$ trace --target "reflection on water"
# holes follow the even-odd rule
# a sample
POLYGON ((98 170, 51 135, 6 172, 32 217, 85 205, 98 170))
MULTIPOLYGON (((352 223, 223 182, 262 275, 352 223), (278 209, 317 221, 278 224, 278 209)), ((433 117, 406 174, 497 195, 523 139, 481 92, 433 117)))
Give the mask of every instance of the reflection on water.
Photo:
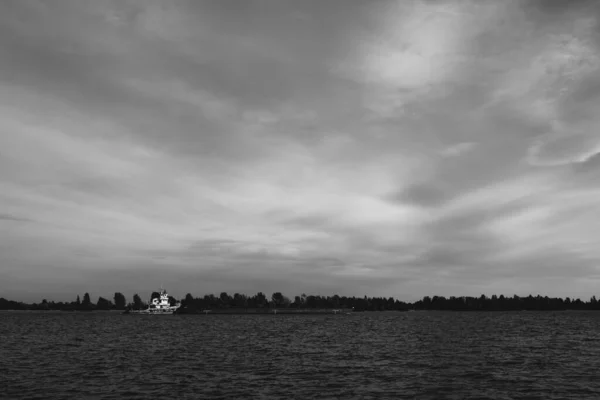
POLYGON ((600 312, 445 313, 441 312, 390 313, 356 313, 352 315, 316 315, 294 316, 273 315, 149 316, 130 316, 111 313, 58 313, 2 312, 0 316, 0 392, 11 398, 145 399, 160 396, 181 399, 212 398, 323 398, 512 399, 600 398, 600 312))

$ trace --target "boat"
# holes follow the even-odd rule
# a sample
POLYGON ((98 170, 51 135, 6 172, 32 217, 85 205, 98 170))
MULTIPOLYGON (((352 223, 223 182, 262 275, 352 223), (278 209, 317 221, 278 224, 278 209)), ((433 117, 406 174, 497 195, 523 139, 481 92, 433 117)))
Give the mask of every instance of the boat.
POLYGON ((128 310, 124 312, 127 314, 144 314, 161 315, 165 315, 174 314, 177 309, 182 305, 178 302, 173 306, 170 305, 169 300, 169 296, 165 289, 160 289, 159 296, 152 299, 147 309, 139 310, 128 310))

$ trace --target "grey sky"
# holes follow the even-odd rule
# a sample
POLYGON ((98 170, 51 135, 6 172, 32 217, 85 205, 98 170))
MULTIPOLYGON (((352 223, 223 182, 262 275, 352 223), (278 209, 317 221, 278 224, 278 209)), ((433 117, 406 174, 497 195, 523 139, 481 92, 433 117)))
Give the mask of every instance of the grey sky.
POLYGON ((232 1, 43 1, 11 0, 0 3, 0 296, 20 300, 69 300, 78 293, 108 296, 114 291, 148 293, 161 283, 177 296, 218 292, 268 292, 392 296, 412 301, 424 295, 542 294, 588 298, 600 284, 600 113, 600 4, 596 1, 232 1))

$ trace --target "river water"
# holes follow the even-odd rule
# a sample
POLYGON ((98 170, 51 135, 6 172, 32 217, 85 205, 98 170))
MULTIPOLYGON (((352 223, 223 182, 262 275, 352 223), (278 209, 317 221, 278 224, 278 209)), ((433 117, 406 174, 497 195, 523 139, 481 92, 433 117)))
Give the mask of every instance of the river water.
POLYGON ((380 398, 403 399, 600 399, 600 312, 568 312, 465 312, 355 313, 351 315, 223 315, 139 316, 108 313, 0 312, 0 397, 10 399, 201 399, 205 398, 308 399, 318 398, 361 399, 380 398))

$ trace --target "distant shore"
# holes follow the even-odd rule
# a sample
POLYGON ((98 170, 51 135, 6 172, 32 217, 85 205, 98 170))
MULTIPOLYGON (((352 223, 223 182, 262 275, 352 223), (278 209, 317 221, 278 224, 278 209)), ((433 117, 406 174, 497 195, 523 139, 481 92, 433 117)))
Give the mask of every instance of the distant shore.
MULTIPOLYGON (((470 313, 499 313, 540 312, 544 313, 551 312, 565 312, 574 311, 591 312, 600 310, 588 309, 515 309, 509 310, 505 309, 485 310, 458 310, 448 309, 442 310, 432 309, 428 310, 424 309, 396 310, 379 310, 375 311, 355 310, 307 309, 300 310, 294 309, 250 309, 246 310, 236 309, 225 310, 221 309, 213 310, 201 310, 177 312, 172 315, 192 315, 196 316, 213 315, 337 315, 382 313, 405 313, 409 312, 428 313, 438 313, 442 312, 455 313, 459 313, 463 312, 470 313)), ((123 314, 125 310, 52 310, 30 309, 0 309, 0 313, 26 313, 59 314, 71 313, 84 314, 123 314)))
MULTIPOLYGON (((426 296, 415 302, 404 302, 392 297, 361 297, 308 295, 304 294, 290 298, 277 291, 269 297, 262 292, 249 296, 237 292, 232 296, 224 291, 218 295, 208 294, 198 297, 188 294, 179 301, 169 295, 169 306, 181 305, 176 314, 323 314, 332 313, 394 311, 402 312, 411 311, 551 311, 574 310, 600 310, 600 302, 593 295, 587 302, 577 298, 553 298, 546 296, 493 295, 489 297, 484 295, 478 297, 462 296, 458 297, 426 296)), ((128 303, 123 293, 115 292, 112 300, 100 296, 94 303, 89 294, 85 293, 82 300, 78 295, 75 301, 67 302, 56 302, 43 299, 41 303, 28 304, 0 298, 0 310, 25 310, 78 312, 140 310, 146 309, 149 303, 143 301, 138 294, 133 294, 133 302, 128 303)), ((153 292, 150 297, 150 301, 159 296, 159 292, 153 292)))
POLYGON ((284 308, 278 309, 258 308, 238 309, 240 308, 222 309, 205 309, 201 310, 197 309, 191 310, 183 308, 183 309, 177 311, 176 314, 185 315, 207 315, 218 314, 240 315, 263 314, 285 314, 289 315, 293 314, 296 315, 319 314, 345 314, 352 313, 354 310, 348 308, 342 309, 298 309, 284 308))

